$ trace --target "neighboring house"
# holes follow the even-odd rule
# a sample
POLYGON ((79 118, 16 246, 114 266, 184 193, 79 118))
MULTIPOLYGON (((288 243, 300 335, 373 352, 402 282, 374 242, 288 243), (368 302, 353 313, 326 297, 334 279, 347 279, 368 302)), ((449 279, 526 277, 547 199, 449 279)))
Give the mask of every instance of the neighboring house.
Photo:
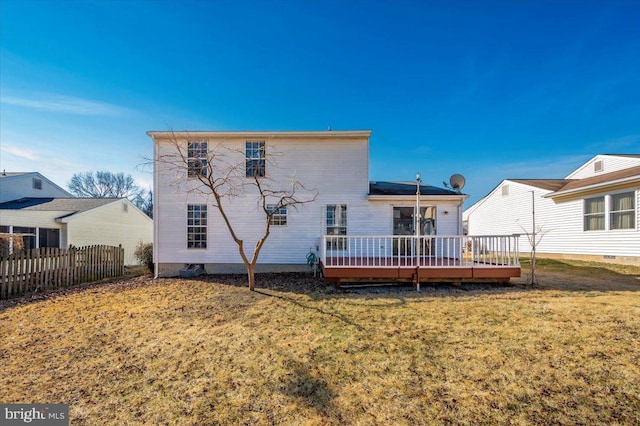
POLYGON ((0 175, 0 203, 14 200, 26 197, 35 197, 39 198, 54 197, 74 197, 69 193, 39 173, 37 172, 2 172, 0 175))
MULTIPOLYGON (((464 217, 470 234, 530 234, 533 228, 533 205, 535 201, 535 221, 539 242, 537 252, 546 256, 585 259, 621 263, 640 264, 640 155, 597 155, 563 179, 506 179, 487 195, 464 212, 464 217)), ((520 240, 521 252, 531 248, 527 235, 521 235, 520 240)))
POLYGON ((122 245, 125 251, 125 264, 137 264, 134 254, 135 246, 141 241, 147 243, 153 241, 153 221, 127 199, 105 198, 48 198, 25 197, 16 200, 0 203, 0 233, 23 234, 25 249, 44 247, 67 248, 72 245, 77 247, 91 245, 108 245, 115 246, 122 245))
MULTIPOLYGON (((369 182, 369 131, 214 132, 164 132, 150 131, 148 135, 154 140, 154 256, 157 276, 175 276, 186 264, 203 264, 208 273, 245 273, 238 250, 211 198, 197 191, 199 184, 193 165, 201 161, 209 161, 213 152, 224 146, 227 163, 240 164, 244 178, 253 179, 254 173, 273 182, 285 182, 293 177, 308 187, 318 190, 318 197, 313 203, 280 212, 272 219, 271 233, 260 254, 256 271, 305 271, 308 252, 314 252, 326 267, 333 258, 333 265, 357 276, 356 266, 378 265, 385 259, 385 277, 426 277, 425 265, 437 256, 441 260, 448 256, 450 268, 460 265, 462 249, 462 205, 467 196, 456 191, 420 184, 421 250, 416 245, 414 218, 417 182, 369 182), (179 148, 184 156, 182 164, 170 166, 159 159, 179 148), (398 270, 407 267, 406 273, 398 270)), ((227 204, 227 212, 250 257, 252 248, 264 227, 264 213, 257 208, 255 195, 243 193, 227 204)), ((470 266, 462 276, 457 276, 463 268, 457 269, 456 278, 473 277, 470 266)))

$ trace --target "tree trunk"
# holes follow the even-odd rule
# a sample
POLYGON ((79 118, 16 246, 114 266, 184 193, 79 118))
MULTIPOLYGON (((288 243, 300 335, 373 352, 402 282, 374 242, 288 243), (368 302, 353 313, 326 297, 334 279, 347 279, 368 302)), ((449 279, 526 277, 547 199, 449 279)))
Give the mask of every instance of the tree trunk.
POLYGON ((255 265, 251 264, 247 266, 248 279, 249 283, 249 287, 250 291, 254 291, 255 289, 255 272, 254 274, 255 269, 255 265))

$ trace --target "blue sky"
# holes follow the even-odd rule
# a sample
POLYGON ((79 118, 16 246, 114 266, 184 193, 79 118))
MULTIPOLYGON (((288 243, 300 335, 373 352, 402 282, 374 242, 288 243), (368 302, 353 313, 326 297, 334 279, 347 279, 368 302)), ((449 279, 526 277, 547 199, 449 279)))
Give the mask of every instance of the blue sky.
POLYGON ((419 170, 425 182, 441 186, 454 172, 465 175, 470 206, 505 178, 561 178, 598 153, 640 153, 640 2, 635 0, 583 1, 385 1, 381 0, 299 1, 108 1, 1 0, 0 7, 0 167, 9 171, 39 171, 64 187, 75 172, 103 169, 132 174, 141 185, 150 185, 151 175, 136 168, 153 152, 146 130, 327 130, 372 129, 370 180, 411 180, 419 170))

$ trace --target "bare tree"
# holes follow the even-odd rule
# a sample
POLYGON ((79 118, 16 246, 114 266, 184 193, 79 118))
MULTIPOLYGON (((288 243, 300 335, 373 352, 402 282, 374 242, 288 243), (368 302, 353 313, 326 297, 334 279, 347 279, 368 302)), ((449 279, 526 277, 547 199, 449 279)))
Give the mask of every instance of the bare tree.
POLYGON ((536 272, 536 259, 537 247, 538 245, 549 230, 545 230, 540 227, 536 227, 535 204, 535 191, 530 191, 532 194, 532 231, 528 232, 520 223, 519 226, 524 232, 531 246, 531 284, 536 285, 538 284, 536 272))
POLYGON ((79 197, 108 198, 127 198, 133 201, 138 198, 143 199, 143 195, 145 191, 136 185, 132 176, 121 173, 115 173, 108 171, 98 171, 96 172, 90 171, 83 173, 77 173, 73 175, 68 185, 68 189, 75 195, 79 197))
POLYGON ((280 169, 275 158, 280 155, 265 144, 263 153, 255 160, 247 160, 243 150, 222 142, 211 144, 206 141, 179 140, 174 135, 165 148, 160 150, 155 159, 155 167, 162 166, 163 170, 171 174, 173 183, 184 191, 205 195, 220 215, 229 233, 236 245, 247 272, 249 289, 253 291, 255 287, 255 268, 261 251, 270 234, 273 216, 282 208, 297 210, 300 206, 315 201, 319 195, 317 189, 308 189, 292 174, 285 180, 272 179, 274 172, 264 173, 267 166, 271 172, 280 169), (236 198, 252 198, 256 209, 263 217, 262 228, 255 241, 247 242, 239 235, 238 230, 242 229, 243 223, 233 219, 229 212, 229 204, 236 198), (248 254, 248 248, 253 243, 253 252, 248 254))

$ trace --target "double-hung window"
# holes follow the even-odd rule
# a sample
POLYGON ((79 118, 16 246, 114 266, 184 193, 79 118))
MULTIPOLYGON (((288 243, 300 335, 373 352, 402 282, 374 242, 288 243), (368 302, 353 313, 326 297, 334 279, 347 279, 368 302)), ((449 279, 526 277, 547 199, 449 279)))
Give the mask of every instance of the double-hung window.
POLYGON ((246 167, 246 177, 264 177, 266 172, 265 155, 265 141, 247 141, 245 147, 246 157, 245 161, 246 167))
POLYGON ((207 205, 187 205, 187 248, 207 248, 207 205))
POLYGON ((584 199, 584 231, 622 230, 629 229, 635 229, 636 225, 636 195, 634 190, 629 192, 609 194, 591 198, 584 199))
POLYGON ((187 155, 188 177, 207 176, 207 165, 208 145, 206 141, 189 141, 188 144, 187 155))
POLYGON ((270 225, 275 226, 283 226, 287 225, 287 207, 285 206, 276 209, 276 205, 267 205, 267 208, 271 215, 269 219, 270 221, 270 225))
POLYGON ((346 238, 337 236, 347 236, 347 205, 342 204, 340 205, 327 205, 326 210, 326 222, 327 244, 327 249, 337 249, 342 250, 346 248, 346 238))
POLYGON ((635 229, 635 194, 633 191, 624 193, 614 194, 611 195, 610 224, 610 229, 614 230, 623 229, 635 229))
POLYGON ((605 230, 605 199, 604 195, 599 197, 584 199, 584 231, 588 231, 605 230))

